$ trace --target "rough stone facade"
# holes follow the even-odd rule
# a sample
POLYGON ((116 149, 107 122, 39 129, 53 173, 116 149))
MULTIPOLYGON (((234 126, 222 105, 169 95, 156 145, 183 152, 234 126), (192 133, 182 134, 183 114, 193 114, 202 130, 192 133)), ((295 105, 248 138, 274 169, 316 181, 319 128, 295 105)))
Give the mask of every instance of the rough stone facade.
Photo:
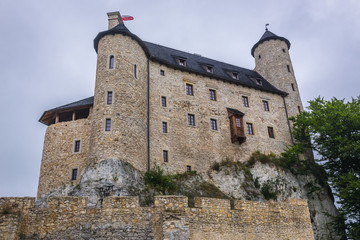
POLYGON ((43 208, 34 207, 34 198, 0 198, 0 239, 134 239, 154 239, 158 240, 183 239, 206 240, 211 239, 267 239, 290 239, 305 240, 314 239, 306 201, 302 200, 291 200, 280 203, 270 202, 265 203, 235 200, 232 208, 229 200, 204 198, 195 198, 195 208, 187 207, 187 197, 169 196, 156 196, 154 207, 139 207, 137 197, 111 197, 105 198, 102 206, 97 208, 87 207, 87 198, 77 197, 66 197, 50 198, 47 207, 43 208))

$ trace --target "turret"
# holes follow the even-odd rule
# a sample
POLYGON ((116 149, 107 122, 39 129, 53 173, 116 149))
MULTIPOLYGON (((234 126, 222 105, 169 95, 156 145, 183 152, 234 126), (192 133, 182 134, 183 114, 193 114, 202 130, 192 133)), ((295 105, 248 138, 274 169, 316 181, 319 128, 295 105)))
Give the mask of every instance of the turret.
POLYGON ((255 70, 273 85, 279 89, 288 93, 289 94, 285 97, 287 110, 289 116, 295 116, 303 109, 297 84, 289 52, 291 43, 286 38, 278 36, 266 29, 265 32, 257 43, 252 47, 251 52, 252 55, 255 59, 255 70))
POLYGON ((147 50, 141 39, 129 31, 124 24, 122 20, 119 12, 108 13, 109 21, 107 31, 100 32, 94 40, 94 47, 97 53, 97 65, 93 112, 90 140, 90 149, 89 160, 97 162, 106 159, 120 159, 130 163, 140 170, 146 170, 147 162, 147 126, 148 118, 147 114, 148 110, 148 55, 147 50))

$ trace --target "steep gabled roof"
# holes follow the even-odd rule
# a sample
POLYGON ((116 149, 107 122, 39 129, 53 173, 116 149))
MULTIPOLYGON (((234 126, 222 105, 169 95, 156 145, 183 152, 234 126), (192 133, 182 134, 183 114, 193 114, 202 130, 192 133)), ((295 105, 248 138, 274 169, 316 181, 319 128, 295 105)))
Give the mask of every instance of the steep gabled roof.
POLYGON ((266 41, 273 40, 280 40, 284 41, 287 45, 287 46, 289 50, 291 45, 289 41, 289 40, 283 37, 278 36, 270 31, 268 30, 265 31, 265 32, 257 43, 252 47, 251 52, 251 53, 254 58, 254 52, 257 47, 257 46, 266 41))

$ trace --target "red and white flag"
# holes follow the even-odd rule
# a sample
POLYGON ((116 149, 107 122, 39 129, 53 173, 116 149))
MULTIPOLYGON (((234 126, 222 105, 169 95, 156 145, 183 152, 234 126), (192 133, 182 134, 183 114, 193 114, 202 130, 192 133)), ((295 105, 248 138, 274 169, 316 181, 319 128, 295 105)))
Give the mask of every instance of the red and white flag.
POLYGON ((123 21, 127 21, 135 19, 131 16, 127 15, 123 15, 122 18, 123 21))

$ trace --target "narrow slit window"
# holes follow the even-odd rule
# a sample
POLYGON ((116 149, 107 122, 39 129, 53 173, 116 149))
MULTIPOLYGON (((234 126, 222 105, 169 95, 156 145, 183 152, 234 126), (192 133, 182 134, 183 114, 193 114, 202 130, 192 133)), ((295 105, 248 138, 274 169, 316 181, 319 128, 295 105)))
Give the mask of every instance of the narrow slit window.
POLYGON ((168 160, 168 151, 167 150, 163 150, 163 160, 164 162, 168 162, 169 158, 168 160))
POLYGON ((138 65, 134 64, 134 76, 137 80, 138 76, 138 71, 137 66, 138 65))
POLYGON ((216 90, 210 89, 209 90, 210 100, 215 101, 216 101, 216 90))
POLYGON ((113 55, 112 54, 109 58, 109 69, 113 69, 114 67, 114 62, 115 60, 113 55))
POLYGON ((167 105, 166 98, 167 97, 163 96, 161 98, 161 103, 162 107, 166 107, 167 105))
POLYGON ((75 153, 80 152, 81 142, 80 140, 75 140, 74 145, 74 151, 75 153))
POLYGON ((301 109, 299 105, 298 108, 298 112, 301 113, 301 109))
POLYGON ((268 101, 262 101, 263 105, 264 112, 265 111, 269 111, 269 105, 268 101))
POLYGON ((162 131, 163 133, 167 133, 168 131, 167 126, 167 122, 162 122, 162 131))
POLYGON ((193 90, 193 85, 191 84, 186 83, 186 94, 189 95, 193 96, 194 95, 193 90))
POLYGON ((273 127, 268 127, 268 132, 269 138, 275 138, 274 135, 274 131, 273 127))
POLYGON ((295 88, 294 83, 291 83, 292 90, 295 91, 295 88))
POLYGON ((111 129, 111 119, 109 118, 107 118, 105 122, 105 131, 110 131, 111 129))
POLYGON ((78 174, 78 170, 79 169, 75 168, 73 170, 72 168, 71 180, 77 180, 78 174))
POLYGON ((242 96, 243 104, 245 107, 249 107, 249 104, 248 97, 244 96, 242 96))
POLYGON ((107 104, 112 104, 113 100, 113 92, 112 91, 108 91, 107 94, 107 104))
POLYGON ((247 133, 250 135, 254 135, 253 127, 252 123, 246 123, 247 127, 247 133))
POLYGON ((258 58, 261 59, 261 55, 259 53, 258 58))
POLYGON ((287 67, 288 72, 292 72, 290 70, 290 66, 288 64, 287 67))
POLYGON ((215 119, 210 119, 210 123, 212 131, 213 130, 217 130, 217 120, 215 119))
POLYGON ((195 115, 191 114, 188 114, 188 125, 191 126, 195 126, 195 115))

